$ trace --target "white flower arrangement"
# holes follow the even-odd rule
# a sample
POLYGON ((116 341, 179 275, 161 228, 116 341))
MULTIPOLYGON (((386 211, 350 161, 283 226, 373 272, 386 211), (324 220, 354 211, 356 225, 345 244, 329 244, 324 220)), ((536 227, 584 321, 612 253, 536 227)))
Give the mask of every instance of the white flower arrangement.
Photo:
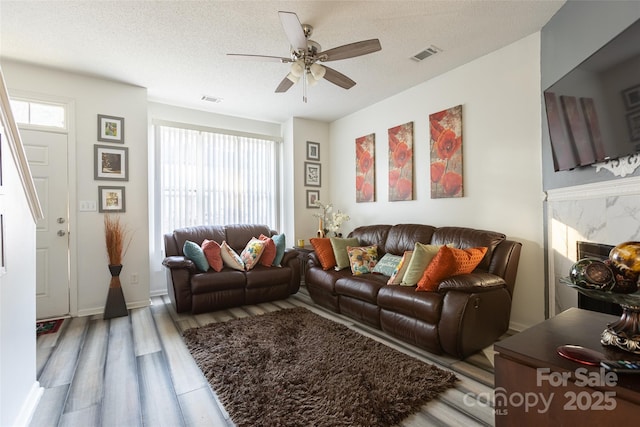
POLYGON ((321 220, 321 227, 324 233, 333 232, 336 236, 340 234, 340 230, 343 223, 350 220, 350 216, 338 210, 337 212, 333 212, 333 204, 323 204, 320 200, 316 200, 315 204, 320 208, 321 212, 315 213, 312 215, 321 220))

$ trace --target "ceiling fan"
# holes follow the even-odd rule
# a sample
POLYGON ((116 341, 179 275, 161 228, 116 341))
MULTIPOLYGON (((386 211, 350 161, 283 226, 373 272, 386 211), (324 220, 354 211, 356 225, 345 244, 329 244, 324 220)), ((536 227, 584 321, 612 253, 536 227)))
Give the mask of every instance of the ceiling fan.
POLYGON ((290 71, 277 87, 275 93, 282 93, 286 91, 302 78, 303 82, 303 101, 306 102, 306 85, 312 86, 323 78, 336 85, 345 89, 349 89, 357 83, 345 75, 333 69, 318 63, 351 58, 368 54, 381 50, 381 46, 378 39, 365 40, 344 45, 324 51, 319 44, 309 38, 313 31, 313 26, 306 24, 301 24, 296 14, 292 12, 279 11, 278 13, 283 27, 291 46, 291 52, 290 57, 283 57, 247 54, 226 54, 232 57, 244 59, 251 59, 287 63, 291 63, 290 71))

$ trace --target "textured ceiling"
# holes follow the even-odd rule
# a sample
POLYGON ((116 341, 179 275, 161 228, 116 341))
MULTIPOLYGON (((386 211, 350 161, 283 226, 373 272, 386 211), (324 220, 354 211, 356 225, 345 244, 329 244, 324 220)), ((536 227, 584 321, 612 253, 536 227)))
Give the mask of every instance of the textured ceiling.
POLYGON ((10 1, 0 0, 0 54, 3 58, 69 70, 146 87, 150 100, 236 116, 279 122, 295 117, 332 121, 407 89, 540 30, 563 4, 565 0, 459 1, 185 1, 10 1), (308 90, 308 102, 303 104, 301 83, 296 84, 283 95, 273 92, 288 71, 288 63, 231 60, 226 54, 231 52, 289 57, 289 45, 278 16, 278 10, 296 12, 301 22, 314 26, 312 38, 325 50, 348 43, 373 38, 380 39, 382 50, 366 56, 332 62, 330 66, 355 80, 358 84, 348 91, 323 80, 308 90), (443 51, 419 63, 409 58, 432 44, 443 51), (203 95, 224 98, 223 103, 213 104, 200 100, 203 95))

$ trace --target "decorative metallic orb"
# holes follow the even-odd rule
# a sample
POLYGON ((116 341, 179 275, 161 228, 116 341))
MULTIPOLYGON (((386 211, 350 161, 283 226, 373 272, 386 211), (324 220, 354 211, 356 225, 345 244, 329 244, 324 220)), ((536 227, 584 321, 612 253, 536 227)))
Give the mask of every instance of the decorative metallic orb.
POLYGON ((592 258, 585 258, 578 261, 571 267, 570 274, 570 280, 575 285, 586 289, 609 290, 615 285, 615 279, 614 274, 610 268, 603 261, 592 258))
POLYGON ((627 268, 636 273, 640 273, 640 242, 634 241, 622 243, 616 246, 610 251, 609 258, 612 262, 615 265, 622 270, 627 268))

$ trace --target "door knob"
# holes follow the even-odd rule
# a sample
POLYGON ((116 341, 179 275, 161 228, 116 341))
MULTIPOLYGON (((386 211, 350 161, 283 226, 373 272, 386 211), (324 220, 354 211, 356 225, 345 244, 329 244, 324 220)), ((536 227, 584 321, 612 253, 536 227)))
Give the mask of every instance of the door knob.
POLYGON ((58 218, 57 219, 57 223, 62 224, 65 222, 65 218, 61 217, 60 217, 58 218))
POLYGON ((63 230, 58 230, 57 233, 58 236, 63 236, 67 233, 63 230))

